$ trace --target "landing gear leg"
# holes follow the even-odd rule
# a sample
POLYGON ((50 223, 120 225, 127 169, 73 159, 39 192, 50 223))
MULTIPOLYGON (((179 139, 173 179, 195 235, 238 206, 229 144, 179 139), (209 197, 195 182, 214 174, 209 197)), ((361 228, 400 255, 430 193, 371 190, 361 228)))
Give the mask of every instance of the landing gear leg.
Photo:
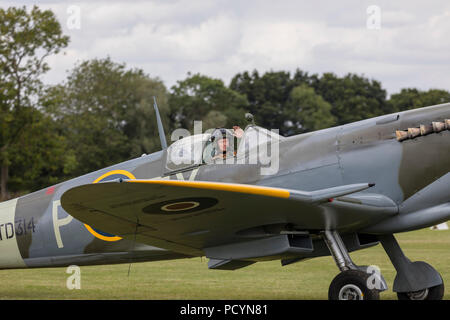
POLYGON ((405 256, 398 243, 393 235, 381 235, 379 239, 397 272, 393 287, 393 291, 397 293, 399 300, 442 300, 444 293, 444 285, 441 275, 431 266, 423 261, 412 262, 405 256))
POLYGON ((339 234, 335 231, 329 231, 327 230, 322 233, 323 238, 332 256, 341 272, 333 280, 330 285, 328 295, 330 300, 378 300, 380 291, 386 290, 387 288, 385 281, 379 273, 372 273, 367 271, 370 269, 356 266, 351 259, 345 246, 339 234))

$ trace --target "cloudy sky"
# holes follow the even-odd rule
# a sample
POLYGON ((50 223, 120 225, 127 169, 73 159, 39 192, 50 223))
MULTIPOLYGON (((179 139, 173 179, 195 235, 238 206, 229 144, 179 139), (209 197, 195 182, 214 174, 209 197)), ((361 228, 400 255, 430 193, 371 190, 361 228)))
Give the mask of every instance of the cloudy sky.
POLYGON ((254 0, 207 0, 101 1, 0 1, 1 7, 36 4, 42 8, 53 10, 71 41, 67 49, 62 53, 49 59, 51 70, 45 77, 46 83, 56 83, 65 79, 67 70, 71 69, 77 61, 93 58, 103 58, 109 55, 114 61, 125 62, 127 66, 141 68, 151 76, 161 78, 169 89, 178 80, 184 79, 188 71, 223 79, 226 85, 236 73, 256 69, 260 72, 285 70, 293 72, 297 68, 313 73, 333 72, 340 75, 352 72, 381 81, 385 89, 391 94, 405 87, 414 87, 426 90, 430 88, 450 89, 450 0, 407 1, 355 0, 326 1, 278 0, 274 1, 254 0))

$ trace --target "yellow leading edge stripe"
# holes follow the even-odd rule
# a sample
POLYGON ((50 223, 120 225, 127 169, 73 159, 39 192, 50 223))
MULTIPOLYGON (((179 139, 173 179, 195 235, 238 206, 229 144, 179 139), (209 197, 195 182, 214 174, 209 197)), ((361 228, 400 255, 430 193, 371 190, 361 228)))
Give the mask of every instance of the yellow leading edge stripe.
POLYGON ((170 180, 127 180, 126 183, 142 183, 173 186, 195 188, 213 190, 226 191, 250 194, 261 195, 273 197, 283 198, 287 198, 290 196, 290 192, 286 190, 282 189, 267 187, 248 185, 228 183, 222 183, 199 181, 192 181, 170 180))

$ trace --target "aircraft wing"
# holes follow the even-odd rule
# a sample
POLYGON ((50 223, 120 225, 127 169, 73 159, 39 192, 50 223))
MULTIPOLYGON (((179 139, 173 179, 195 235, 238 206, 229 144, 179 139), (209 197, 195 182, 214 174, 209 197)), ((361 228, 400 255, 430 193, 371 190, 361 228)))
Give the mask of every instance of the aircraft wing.
POLYGON ((397 207, 392 200, 382 195, 357 192, 370 188, 373 184, 363 183, 340 186, 310 192, 253 185, 200 181, 158 180, 120 180, 77 186, 65 192, 61 198, 62 207, 75 218, 99 230, 138 242, 194 256, 204 255, 205 249, 235 243, 248 241, 246 230, 252 230, 259 227, 288 223, 294 226, 297 230, 352 229, 363 227, 397 213, 397 207))

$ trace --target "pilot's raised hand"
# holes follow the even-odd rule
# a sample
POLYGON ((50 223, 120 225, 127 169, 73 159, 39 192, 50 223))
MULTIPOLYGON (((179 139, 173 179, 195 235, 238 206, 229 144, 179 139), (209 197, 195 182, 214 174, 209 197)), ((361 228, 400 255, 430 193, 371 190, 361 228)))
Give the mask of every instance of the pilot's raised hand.
POLYGON ((240 138, 244 135, 244 131, 238 126, 233 126, 234 134, 234 136, 238 137, 236 138, 240 138))

